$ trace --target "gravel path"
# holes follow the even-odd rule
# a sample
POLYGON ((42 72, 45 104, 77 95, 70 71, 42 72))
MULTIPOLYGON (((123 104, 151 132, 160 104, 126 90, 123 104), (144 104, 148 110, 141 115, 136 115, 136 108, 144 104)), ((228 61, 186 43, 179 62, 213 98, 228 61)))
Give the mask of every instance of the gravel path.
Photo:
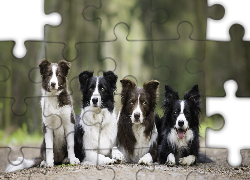
MULTIPOLYGON (((9 150, 0 148, 0 179, 8 178, 12 179, 66 179, 64 180, 73 179, 113 179, 113 178, 121 180, 130 179, 174 179, 186 179, 187 175, 189 179, 233 179, 250 179, 250 150, 242 150, 241 155, 242 153, 243 159, 241 167, 232 167, 226 162, 227 156, 227 149, 207 149, 206 154, 215 162, 208 164, 199 164, 191 167, 181 166, 169 167, 165 165, 159 165, 145 166, 133 164, 114 165, 102 166, 97 167, 95 166, 82 165, 72 166, 59 167, 47 168, 32 168, 19 171, 12 173, 3 173, 8 163, 7 156, 9 150)), ((36 156, 40 153, 38 149, 24 149, 25 158, 31 158, 36 156)), ((13 158, 13 160, 20 155, 18 147, 17 149, 13 149, 14 151, 11 155, 13 158)), ((204 153, 204 149, 200 150, 204 153)))

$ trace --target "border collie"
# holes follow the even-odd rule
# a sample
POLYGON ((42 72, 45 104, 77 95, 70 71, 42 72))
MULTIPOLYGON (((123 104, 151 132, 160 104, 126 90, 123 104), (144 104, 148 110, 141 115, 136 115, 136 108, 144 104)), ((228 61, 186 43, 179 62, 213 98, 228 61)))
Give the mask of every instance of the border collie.
POLYGON ((118 148, 124 156, 126 162, 143 164, 148 165, 156 161, 157 157, 157 139, 158 133, 155 125, 155 121, 154 110, 156 106, 156 101, 157 97, 156 93, 159 85, 158 81, 154 80, 144 83, 142 88, 136 87, 136 84, 132 81, 128 79, 121 80, 122 86, 121 100, 122 106, 119 116, 118 125, 118 148))
POLYGON ((47 60, 40 60, 39 63, 40 72, 42 80, 42 96, 41 100, 42 114, 42 128, 44 136, 41 146, 40 154, 40 158, 36 158, 32 160, 27 160, 20 157, 12 163, 19 164, 18 166, 10 165, 7 167, 6 172, 9 172, 25 168, 33 167, 39 165, 46 167, 52 167, 56 164, 67 163, 74 164, 78 164, 81 162, 75 157, 74 150, 74 132, 75 116, 71 97, 67 89, 67 76, 70 69, 71 65, 70 63, 64 60, 59 61, 59 63, 52 63, 47 60))
POLYGON ((111 71, 103 72, 103 76, 93 76, 93 72, 87 71, 83 71, 79 76, 80 89, 82 94, 82 109, 80 117, 75 130, 76 132, 75 138, 76 142, 76 146, 82 146, 82 148, 75 149, 76 156, 80 158, 80 161, 101 164, 113 164, 116 160, 112 158, 112 148, 116 145, 117 131, 117 122, 116 115, 114 107, 114 92, 116 89, 117 76, 111 71))
POLYGON ((197 163, 195 162, 211 162, 211 160, 205 157, 205 161, 204 160, 204 155, 199 154, 199 116, 201 112, 201 105, 200 93, 198 89, 198 85, 194 85, 190 91, 186 92, 184 96, 184 100, 180 100, 178 92, 173 90, 170 86, 166 85, 165 88, 165 98, 163 102, 164 116, 160 119, 156 114, 156 123, 159 134, 158 143, 159 147, 158 156, 160 164, 165 164, 172 166, 176 164, 187 165, 187 166, 197 163))

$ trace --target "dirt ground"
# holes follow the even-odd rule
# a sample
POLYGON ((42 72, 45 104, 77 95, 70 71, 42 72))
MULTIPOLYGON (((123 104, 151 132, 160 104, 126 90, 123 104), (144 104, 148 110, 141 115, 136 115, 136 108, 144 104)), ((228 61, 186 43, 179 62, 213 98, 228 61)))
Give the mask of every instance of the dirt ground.
MULTIPOLYGON (((45 179, 63 179, 67 180, 72 179, 84 179, 88 180, 95 179, 117 179, 121 180, 130 179, 175 179, 192 179, 237 179, 250 179, 250 150, 242 150, 241 152, 243 159, 241 167, 231 167, 227 162, 227 149, 209 149, 201 148, 201 152, 206 154, 215 162, 207 164, 200 164, 188 167, 186 166, 179 166, 169 167, 165 165, 157 165, 145 166, 134 164, 111 165, 95 167, 97 166, 82 165, 61 167, 45 168, 32 168, 10 173, 3 173, 8 164, 8 158, 9 149, 4 148, 0 148, 0 179, 45 179)), ((33 158, 39 156, 39 149, 31 148, 23 148, 22 150, 26 158, 33 158)), ((18 156, 22 156, 19 148, 12 147, 12 151, 10 155, 13 159, 9 160, 15 160, 18 156)))

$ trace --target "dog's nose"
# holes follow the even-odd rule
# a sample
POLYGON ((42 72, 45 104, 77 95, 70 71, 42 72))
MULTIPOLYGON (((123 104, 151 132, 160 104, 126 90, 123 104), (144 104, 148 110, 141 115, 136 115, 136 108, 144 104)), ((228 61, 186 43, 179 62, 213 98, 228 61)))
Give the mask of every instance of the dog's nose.
POLYGON ((51 83, 51 87, 55 88, 56 84, 57 83, 53 82, 51 83))
POLYGON ((92 100, 93 104, 97 104, 98 100, 98 98, 93 98, 92 100))
POLYGON ((134 116, 135 119, 139 119, 140 117, 140 113, 135 113, 134 116))
POLYGON ((178 124, 181 128, 184 124, 184 121, 183 120, 179 120, 178 123, 178 124))

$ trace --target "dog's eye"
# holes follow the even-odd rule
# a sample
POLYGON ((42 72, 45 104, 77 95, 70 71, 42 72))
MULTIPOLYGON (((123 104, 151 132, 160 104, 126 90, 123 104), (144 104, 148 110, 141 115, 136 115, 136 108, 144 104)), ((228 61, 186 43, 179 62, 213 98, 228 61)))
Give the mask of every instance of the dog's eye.
POLYGON ((174 111, 174 115, 177 115, 178 114, 177 111, 174 111))
POLYGON ((89 88, 89 91, 92 91, 92 88, 89 88))
POLYGON ((133 105, 134 104, 133 101, 129 101, 131 102, 129 103, 133 105))
POLYGON ((102 88, 100 89, 103 91, 106 89, 102 88))
POLYGON ((148 104, 144 101, 143 104, 144 105, 148 104))
POLYGON ((186 112, 186 115, 189 115, 190 113, 191 112, 186 112))

